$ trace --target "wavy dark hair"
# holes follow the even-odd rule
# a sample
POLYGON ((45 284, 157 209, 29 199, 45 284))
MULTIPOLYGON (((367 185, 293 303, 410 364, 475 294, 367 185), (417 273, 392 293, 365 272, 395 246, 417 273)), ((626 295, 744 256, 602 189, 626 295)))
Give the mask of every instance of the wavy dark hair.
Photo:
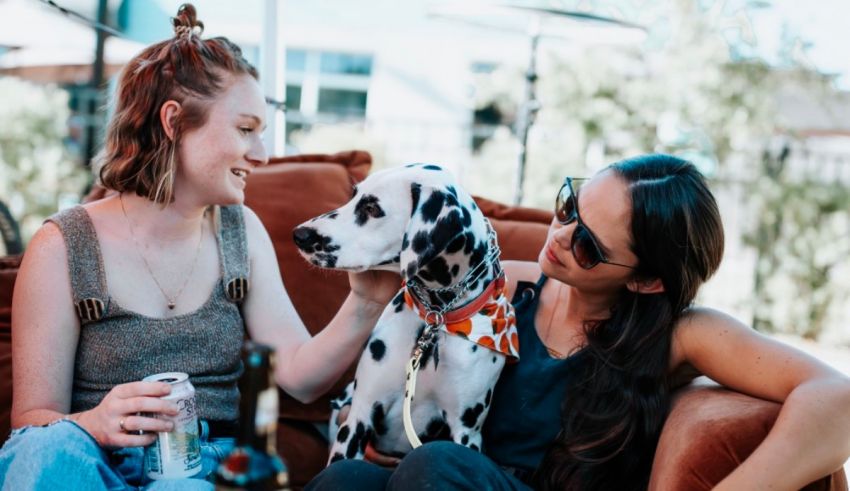
POLYGON ((641 279, 659 278, 665 287, 663 293, 639 294, 622 287, 609 319, 584 323, 587 340, 563 399, 562 431, 545 456, 534 477, 536 487, 543 489, 573 490, 646 489, 659 434, 669 410, 669 391, 668 374, 673 328, 681 314, 692 302, 699 288, 718 268, 723 254, 724 234, 716 202, 700 172, 690 162, 668 155, 647 155, 618 162, 608 168, 628 183, 632 207, 631 224, 632 249, 639 261, 635 275, 641 279))

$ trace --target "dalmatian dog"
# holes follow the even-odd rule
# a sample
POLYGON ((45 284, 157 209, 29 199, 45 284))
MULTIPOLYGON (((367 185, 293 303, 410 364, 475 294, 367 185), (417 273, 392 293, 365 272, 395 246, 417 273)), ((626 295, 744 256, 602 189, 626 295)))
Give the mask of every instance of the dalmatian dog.
POLYGON ((400 272, 404 284, 383 312, 365 346, 354 379, 340 399, 334 402, 335 410, 351 402, 348 418, 336 429, 336 410, 331 419, 331 446, 329 463, 342 459, 362 458, 368 442, 382 454, 401 456, 413 449, 402 422, 407 366, 417 344, 427 330, 433 333, 432 341, 421 354, 415 392, 410 407, 412 426, 421 442, 446 438, 475 450, 481 450, 481 428, 488 412, 495 384, 506 360, 519 358, 513 310, 503 293, 504 276, 499 263, 494 231, 471 197, 459 187, 449 172, 435 165, 415 164, 376 172, 355 187, 352 199, 342 207, 308 221, 294 229, 293 238, 302 255, 315 266, 346 271, 385 270, 400 272))

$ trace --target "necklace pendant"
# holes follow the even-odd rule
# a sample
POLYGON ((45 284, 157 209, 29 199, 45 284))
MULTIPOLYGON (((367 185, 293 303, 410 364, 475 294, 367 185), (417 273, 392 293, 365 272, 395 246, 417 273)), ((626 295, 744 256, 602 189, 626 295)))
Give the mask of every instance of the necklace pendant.
POLYGON ((171 302, 169 302, 167 306, 168 306, 168 309, 173 310, 175 307, 176 306, 175 303, 171 302))

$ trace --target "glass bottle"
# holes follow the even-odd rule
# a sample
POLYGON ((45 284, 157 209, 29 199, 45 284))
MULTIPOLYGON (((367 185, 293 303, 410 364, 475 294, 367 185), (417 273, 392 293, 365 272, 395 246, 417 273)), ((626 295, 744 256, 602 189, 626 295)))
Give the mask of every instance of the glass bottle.
POLYGON ((278 414, 278 397, 277 386, 273 379, 274 367, 274 351, 268 346, 248 341, 244 345, 242 354, 243 358, 244 372, 239 381, 240 399, 239 431, 235 447, 222 461, 216 471, 216 490, 243 490, 256 491, 289 490, 287 470, 276 449, 276 429, 278 414))

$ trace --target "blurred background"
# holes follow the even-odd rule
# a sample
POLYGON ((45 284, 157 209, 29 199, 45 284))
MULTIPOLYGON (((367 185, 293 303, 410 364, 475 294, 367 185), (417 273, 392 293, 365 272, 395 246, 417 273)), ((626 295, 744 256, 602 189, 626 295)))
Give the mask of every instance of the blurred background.
MULTIPOLYGON (((845 54, 850 38, 845 26, 850 10, 847 0, 568 0, 495 2, 398 0, 195 0, 207 36, 225 35, 240 45, 265 82, 272 125, 266 137, 271 155, 363 149, 372 153, 377 168, 411 162, 435 162, 450 168, 474 194, 509 203, 549 209, 565 175, 587 176, 619 158, 647 152, 665 152, 691 159, 709 178, 725 220, 727 244, 723 267, 700 294, 699 302, 728 311, 759 329, 808 350, 850 374, 850 99, 850 58, 845 54)), ((0 254, 19 252, 46 216, 79 202, 94 178, 89 162, 100 147, 116 72, 144 45, 172 36, 168 19, 182 2, 173 0, 0 0, 0 229, 3 233, 0 254)))

